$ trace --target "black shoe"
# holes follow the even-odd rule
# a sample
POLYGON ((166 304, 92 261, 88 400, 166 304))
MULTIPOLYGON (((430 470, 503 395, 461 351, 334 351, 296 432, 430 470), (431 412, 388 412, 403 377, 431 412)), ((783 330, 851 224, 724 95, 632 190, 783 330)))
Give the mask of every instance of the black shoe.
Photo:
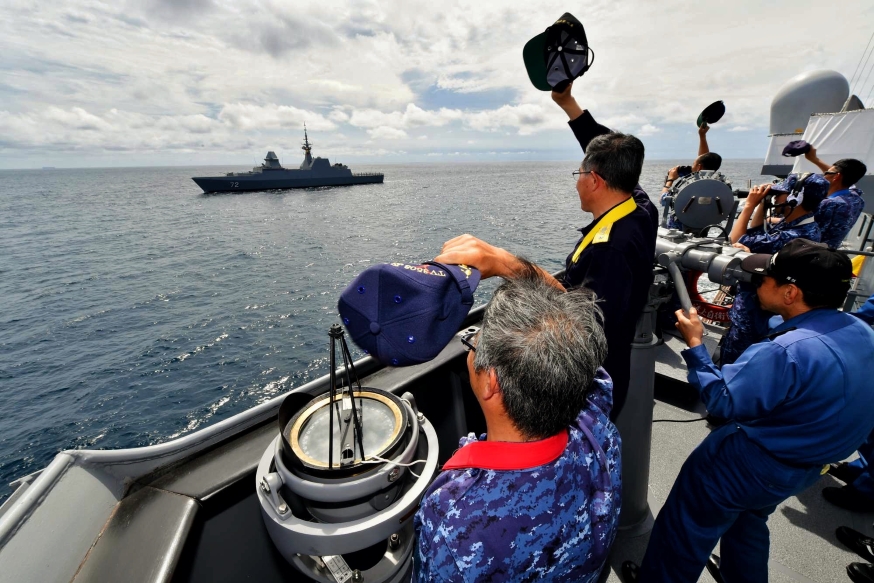
POLYGON ((721 574, 720 569, 720 559, 716 554, 711 554, 706 564, 706 568, 709 573, 717 583, 724 583, 724 580, 721 574))
POLYGON ((846 567, 847 574, 852 581, 856 583, 874 583, 874 565, 862 563, 852 563, 846 567))
POLYGON ((845 546, 867 561, 874 563, 874 539, 868 537, 862 533, 848 527, 842 526, 837 529, 835 534, 838 540, 845 546))
POLYGON ((828 502, 845 509, 855 512, 861 512, 865 513, 874 512, 874 500, 863 494, 851 486, 845 486, 843 487, 827 487, 822 490, 822 495, 828 502))
POLYGON ((635 563, 631 561, 624 561, 621 566, 621 571, 622 579, 623 583, 635 583, 638 579, 639 570, 639 566, 635 563))
POLYGON ((860 476, 862 472, 861 468, 856 468, 852 467, 846 462, 841 462, 839 463, 835 463, 829 464, 828 474, 842 481, 848 485, 855 481, 860 476))

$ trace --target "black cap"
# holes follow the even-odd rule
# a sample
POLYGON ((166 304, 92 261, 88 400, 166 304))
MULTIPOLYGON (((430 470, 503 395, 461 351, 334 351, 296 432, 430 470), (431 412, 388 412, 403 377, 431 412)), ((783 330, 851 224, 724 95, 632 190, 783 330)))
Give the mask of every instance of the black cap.
POLYGON ((706 123, 706 124, 710 125, 719 121, 723 116, 726 110, 724 103, 720 100, 710 104, 699 115, 696 123, 699 128, 706 123))
POLYGON ((523 49, 523 60, 532 84, 541 91, 563 91, 574 79, 583 75, 591 65, 589 61, 589 49, 583 25, 570 13, 565 13, 550 27, 527 42, 523 49))
POLYGON ((824 244, 801 238, 788 242, 777 254, 754 254, 742 260, 741 268, 750 273, 770 276, 782 281, 795 284, 804 292, 822 293, 827 294, 841 292, 845 293, 849 288, 852 275, 852 262, 846 255, 830 248, 824 244))

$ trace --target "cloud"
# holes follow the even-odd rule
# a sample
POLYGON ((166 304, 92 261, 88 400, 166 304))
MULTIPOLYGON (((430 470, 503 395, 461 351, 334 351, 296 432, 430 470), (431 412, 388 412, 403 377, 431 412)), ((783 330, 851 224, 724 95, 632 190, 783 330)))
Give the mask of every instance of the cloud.
POLYGON ((235 103, 225 105, 218 116, 220 120, 242 130, 286 128, 295 127, 303 128, 305 122, 310 129, 321 130, 332 130, 337 127, 335 123, 320 114, 290 106, 271 104, 262 106, 250 104, 235 103))
POLYGON ((388 140, 406 138, 407 134, 405 131, 391 127, 385 126, 380 126, 366 131, 374 139, 386 139, 388 140))
MULTIPOLYGON (((334 0, 331 5, 270 0, 125 0, 113 3, 85 0, 43 4, 37 12, 25 0, 7 0, 0 46, 4 76, 0 89, 0 166, 63 151, 71 166, 99 152, 122 150, 146 165, 163 147, 175 151, 196 147, 229 156, 265 143, 289 143, 291 131, 304 124, 321 133, 319 144, 355 154, 370 140, 410 140, 422 155, 474 140, 483 151, 554 151, 556 132, 567 132, 565 117, 545 93, 532 88, 520 60, 521 47, 566 8, 557 0, 543 0, 534 12, 523 0, 449 0, 439 3, 392 0, 334 0)), ((859 46, 871 33, 864 29, 874 12, 869 0, 848 0, 843 9, 861 16, 846 23, 841 35, 817 41, 817 5, 736 0, 735 14, 756 14, 756 19, 733 20, 716 5, 666 0, 657 6, 640 0, 593 0, 586 5, 587 33, 598 56, 592 69, 573 86, 578 101, 608 127, 648 136, 647 148, 665 152, 674 147, 676 123, 692 130, 695 118, 708 103, 721 98, 728 108, 723 124, 727 131, 766 134, 770 99, 786 79, 803 70, 830 68, 852 75, 859 46), (779 19, 785 28, 814 39, 800 55, 782 51, 785 39, 771 34, 771 22, 779 19), (629 38, 627 30, 684 30, 686 34, 629 38), (699 23, 717 21, 721 27, 702 28, 699 23)), ((749 157, 760 154, 753 139, 744 138, 749 157)))
POLYGON ((660 127, 647 123, 640 127, 640 128, 637 132, 637 136, 650 136, 658 133, 662 131, 660 127))
POLYGON ((476 112, 465 116, 465 122, 469 128, 479 131, 496 131, 509 128, 516 129, 520 135, 528 135, 543 129, 560 127, 565 122, 555 110, 547 111, 542 105, 530 104, 506 105, 496 109, 476 112))
POLYGON ((363 128, 388 127, 398 129, 409 129, 419 127, 437 127, 444 126, 452 121, 462 119, 464 115, 463 111, 444 108, 431 111, 427 111, 410 102, 403 111, 384 112, 373 109, 353 110, 349 116, 348 123, 353 126, 363 128))

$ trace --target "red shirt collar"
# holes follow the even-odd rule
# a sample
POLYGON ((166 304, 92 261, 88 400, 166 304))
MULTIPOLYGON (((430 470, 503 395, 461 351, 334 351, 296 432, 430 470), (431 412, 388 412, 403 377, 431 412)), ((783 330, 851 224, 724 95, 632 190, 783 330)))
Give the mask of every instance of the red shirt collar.
POLYGON ((471 443, 459 449, 443 466, 443 470, 464 469, 470 468, 500 470, 522 470, 537 467, 554 461, 563 453, 567 446, 568 440, 568 431, 564 430, 552 437, 532 442, 509 442, 479 441, 471 443))

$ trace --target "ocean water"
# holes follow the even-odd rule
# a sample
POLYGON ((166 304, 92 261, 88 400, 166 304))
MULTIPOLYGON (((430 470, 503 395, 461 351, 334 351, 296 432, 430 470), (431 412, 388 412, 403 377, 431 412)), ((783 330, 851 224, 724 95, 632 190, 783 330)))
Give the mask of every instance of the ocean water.
MULTIPOLYGON (((580 211, 572 174, 579 162, 356 166, 355 171, 385 171, 385 184, 269 192, 204 195, 189 177, 239 169, 219 167, 0 171, 0 502, 9 494, 8 482, 46 466, 60 450, 72 448, 123 448, 149 445, 179 437, 250 407, 327 373, 328 328, 337 321, 336 304, 340 291, 366 266, 383 261, 421 262, 438 254, 444 241, 467 232, 532 259, 552 271, 558 270, 590 217, 580 211)), ((721 169, 737 187, 759 179, 760 161, 727 160, 721 169)), ((680 162, 654 161, 646 164, 641 183, 656 198, 666 169, 680 162)), ((486 281, 476 292, 478 302, 486 301, 498 282, 486 281)))

